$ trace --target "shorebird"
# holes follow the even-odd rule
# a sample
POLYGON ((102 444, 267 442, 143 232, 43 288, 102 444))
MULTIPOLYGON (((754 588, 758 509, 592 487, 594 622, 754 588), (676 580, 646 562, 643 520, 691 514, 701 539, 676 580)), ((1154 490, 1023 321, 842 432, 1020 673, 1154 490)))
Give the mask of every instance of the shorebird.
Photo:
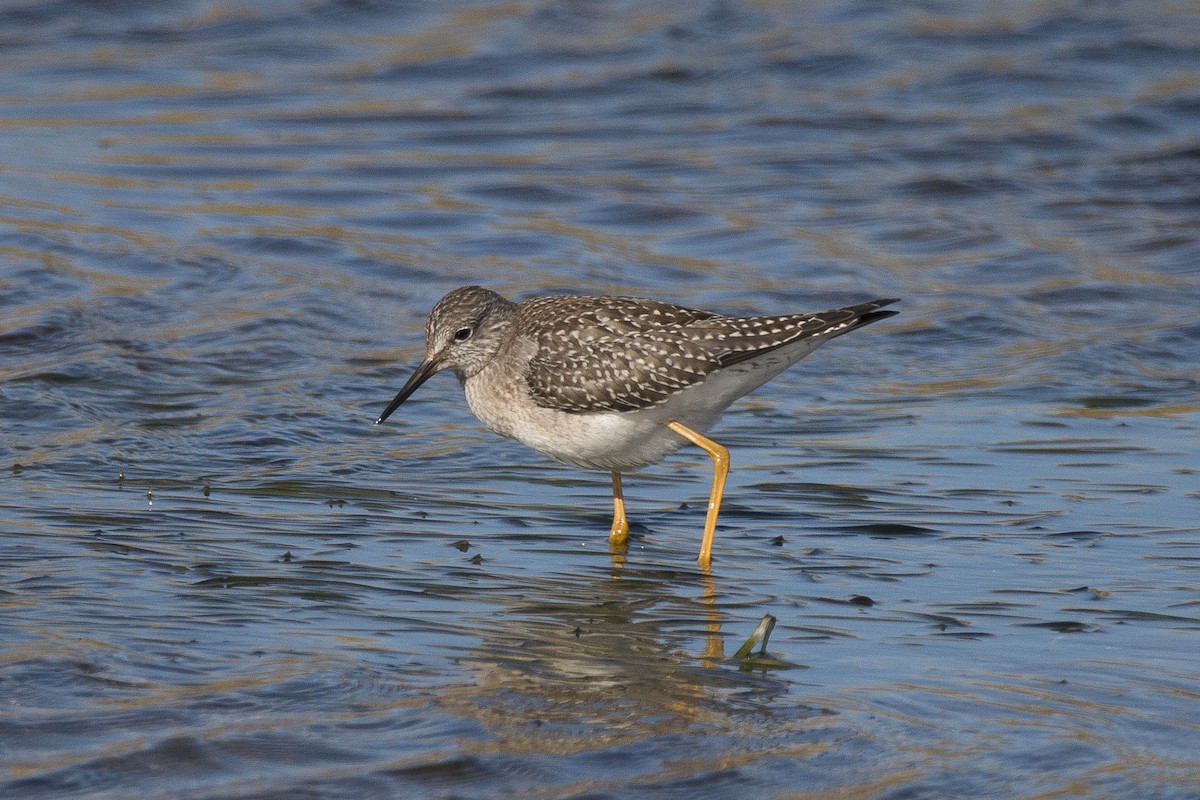
POLYGON ((709 568, 716 524, 729 465, 728 449, 703 435, 731 403, 780 374, 826 341, 897 313, 880 309, 897 300, 882 299, 822 312, 750 317, 728 316, 650 299, 608 296, 548 296, 515 303, 484 287, 468 286, 452 290, 433 307, 425 326, 426 356, 376 421, 382 423, 431 376, 448 368, 457 375, 472 411, 491 431, 518 441, 561 463, 611 472, 614 514, 608 540, 614 549, 625 546, 629 532, 620 474, 652 464, 689 442, 705 450, 714 462, 713 479, 698 563, 709 568))

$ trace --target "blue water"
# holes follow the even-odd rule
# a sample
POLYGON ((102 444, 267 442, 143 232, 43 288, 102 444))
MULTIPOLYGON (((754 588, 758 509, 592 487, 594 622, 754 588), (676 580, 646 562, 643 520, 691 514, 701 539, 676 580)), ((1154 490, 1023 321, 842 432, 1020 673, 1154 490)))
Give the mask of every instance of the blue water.
POLYGON ((442 3, 12 3, 0 10, 0 798, 319 798, 1187 798, 1200 797, 1200 153, 1200 13, 1179 3, 442 3), (731 409, 711 433, 733 456, 710 575, 695 566, 711 466, 692 448, 624 481, 633 538, 624 557, 608 553, 609 476, 558 466, 481 428, 449 376, 434 378, 383 427, 371 424, 421 357, 424 315, 448 289, 479 282, 516 299, 548 293, 634 293, 737 314, 816 310, 875 297, 901 297, 900 316, 835 341, 731 409), (732 656, 766 613, 778 618, 765 660, 750 670, 732 656))

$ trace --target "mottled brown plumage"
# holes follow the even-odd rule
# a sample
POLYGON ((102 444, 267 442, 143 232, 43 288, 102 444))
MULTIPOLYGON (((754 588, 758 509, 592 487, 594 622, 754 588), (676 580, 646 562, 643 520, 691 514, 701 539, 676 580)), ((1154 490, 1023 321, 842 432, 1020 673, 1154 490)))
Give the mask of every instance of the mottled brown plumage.
POLYGON ((519 304, 515 329, 536 341, 538 350, 527 366, 526 378, 536 405, 570 412, 633 411, 661 404, 680 391, 702 381, 713 372, 806 338, 832 337, 895 313, 878 311, 895 300, 881 300, 815 314, 751 317, 730 317, 651 300, 623 297, 566 296, 538 298, 519 304))

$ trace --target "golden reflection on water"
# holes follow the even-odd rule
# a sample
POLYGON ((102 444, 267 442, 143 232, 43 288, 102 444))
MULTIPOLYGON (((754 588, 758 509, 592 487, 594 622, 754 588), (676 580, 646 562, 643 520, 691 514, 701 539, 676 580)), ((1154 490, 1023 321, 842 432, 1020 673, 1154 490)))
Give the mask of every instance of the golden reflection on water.
POLYGON ((705 607, 705 614, 708 619, 704 648, 700 655, 701 664, 712 669, 724 658, 724 638, 720 635, 722 622, 719 610, 716 605, 716 596, 714 580, 708 569, 704 569, 702 577, 702 584, 703 590, 701 601, 705 607))
POLYGON ((1172 404, 1168 403, 1144 407, 1116 408, 1090 408, 1082 406, 1061 406, 1054 411, 1055 416, 1103 419, 1111 419, 1125 417, 1140 417, 1169 419, 1200 415, 1200 403, 1192 404, 1172 404))
MULTIPOLYGON (((700 601, 703 605, 707 622, 703 648, 699 655, 700 663, 704 666, 710 668, 716 667, 724 658, 724 639, 721 635, 721 615, 716 603, 716 595, 715 581, 710 568, 700 567, 700 576, 702 591, 700 601)), ((621 572, 627 563, 628 539, 618 545, 610 544, 610 553, 612 561, 612 580, 621 580, 621 572)))
MULTIPOLYGON (((72 222, 44 219, 26 219, 4 216, 0 216, 0 224, 9 225, 18 230, 33 233, 43 233, 48 230, 85 234, 105 234, 127 240, 140 247, 149 247, 165 244, 170 240, 161 236, 134 229, 116 227, 104 224, 72 222)), ((104 281, 123 280, 124 276, 116 275, 108 271, 96 271, 95 275, 98 280, 104 281)))
MULTIPOLYGON (((723 661, 722 612, 716 602, 716 583, 710 574, 699 574, 697 608, 706 620, 703 651, 698 656, 669 647, 657 623, 640 618, 640 608, 657 605, 663 598, 635 599, 646 589, 624 586, 625 555, 613 552, 611 574, 580 594, 592 597, 589 603, 542 606, 536 619, 518 608, 506 614, 502 623, 481 631, 481 642, 465 659, 475 675, 469 685, 450 686, 439 692, 439 706, 450 713, 479 721, 488 731, 490 740, 468 746, 471 752, 573 755, 615 747, 660 736, 687 735, 698 725, 737 733, 720 709, 713 707, 713 696, 736 666, 723 661)), ((681 774, 692 768, 684 756, 670 772, 681 774)))
MULTIPOLYGON (((915 767, 899 767, 884 775, 850 783, 839 783, 835 794, 826 789, 811 791, 799 789, 792 789, 779 796, 784 800, 844 800, 873 800, 885 795, 890 790, 896 790, 919 782, 924 775, 924 771, 915 767)), ((1039 800, 1051 800, 1052 794, 1039 800)))

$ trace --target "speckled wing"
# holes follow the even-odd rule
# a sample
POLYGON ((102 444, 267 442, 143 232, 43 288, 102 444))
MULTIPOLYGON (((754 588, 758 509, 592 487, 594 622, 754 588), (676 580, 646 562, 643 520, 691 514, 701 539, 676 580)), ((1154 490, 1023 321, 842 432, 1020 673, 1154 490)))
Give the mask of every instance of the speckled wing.
POLYGON ((527 367, 527 380, 534 400, 539 406, 571 412, 632 411, 658 405, 676 393, 705 379, 712 372, 805 338, 835 336, 893 313, 876 311, 886 300, 815 314, 742 318, 728 317, 653 301, 630 298, 552 297, 522 303, 521 330, 536 340, 537 352, 527 367))

